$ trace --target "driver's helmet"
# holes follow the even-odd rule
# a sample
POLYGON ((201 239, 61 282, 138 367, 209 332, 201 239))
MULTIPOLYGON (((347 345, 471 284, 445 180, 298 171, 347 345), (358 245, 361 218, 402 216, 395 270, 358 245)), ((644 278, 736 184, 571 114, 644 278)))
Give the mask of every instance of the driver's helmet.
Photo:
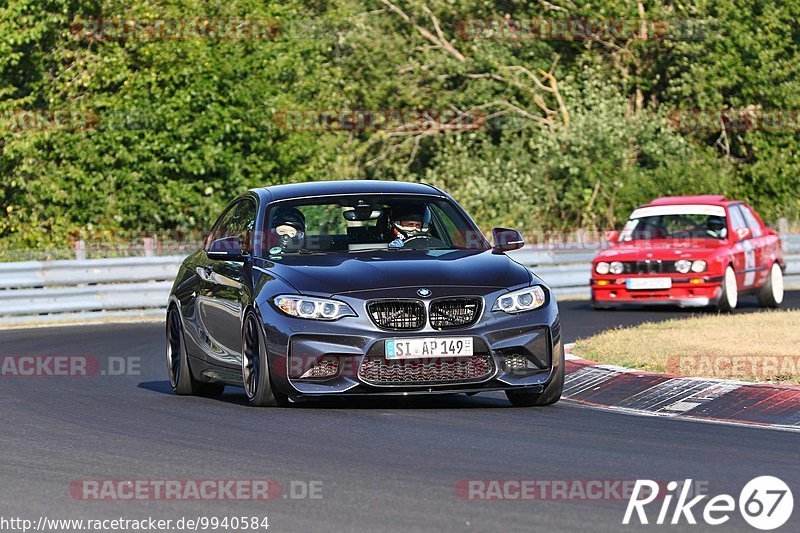
POLYGON ((391 211, 390 228, 393 237, 397 239, 406 240, 417 237, 429 235, 429 228, 431 217, 429 208, 423 204, 407 204, 393 207, 391 211))
POLYGON ((302 241, 305 231, 305 218, 301 211, 293 207, 278 207, 272 216, 271 230, 275 233, 277 239, 278 245, 284 248, 290 247, 302 241))
POLYGON ((719 237, 724 237, 727 232, 727 226, 724 218, 719 216, 709 216, 709 217, 706 223, 706 227, 707 231, 715 234, 721 236, 719 237))

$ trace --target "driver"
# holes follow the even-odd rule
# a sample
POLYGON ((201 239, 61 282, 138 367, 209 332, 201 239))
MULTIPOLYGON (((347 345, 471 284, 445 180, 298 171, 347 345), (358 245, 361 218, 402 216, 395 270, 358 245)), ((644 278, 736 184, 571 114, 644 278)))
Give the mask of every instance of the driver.
POLYGON ((426 205, 405 205, 392 208, 390 227, 391 234, 395 239, 389 243, 389 248, 402 248, 406 242, 412 239, 429 236, 430 211, 426 205))
POLYGON ((301 211, 293 207, 278 207, 272 217, 272 230, 276 236, 278 245, 282 248, 289 248, 293 246, 297 246, 303 239, 305 231, 305 218, 301 211))
POLYGON ((717 216, 709 216, 709 217, 706 223, 706 228, 707 234, 715 238, 723 239, 727 234, 727 228, 726 221, 723 217, 717 216))

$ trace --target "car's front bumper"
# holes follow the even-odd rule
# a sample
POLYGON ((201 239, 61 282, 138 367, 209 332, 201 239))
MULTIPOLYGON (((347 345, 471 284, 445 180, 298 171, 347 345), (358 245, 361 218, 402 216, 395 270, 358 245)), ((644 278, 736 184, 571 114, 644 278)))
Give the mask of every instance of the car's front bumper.
MULTIPOLYGON (((292 397, 377 394, 390 395, 449 393, 466 393, 523 388, 541 392, 550 382, 561 362, 561 338, 557 304, 549 297, 546 305, 536 310, 514 315, 486 310, 476 324, 468 328, 437 331, 428 327, 419 331, 397 332, 379 330, 361 311, 358 300, 348 302, 359 313, 359 317, 348 317, 335 322, 310 321, 286 316, 268 304, 260 307, 265 326, 272 383, 278 390, 292 397), (461 337, 472 336, 476 357, 484 358, 490 367, 478 375, 464 378, 463 373, 456 373, 455 379, 434 379, 438 377, 448 378, 447 369, 455 366, 462 369, 470 364, 463 358, 443 358, 419 359, 409 362, 390 362, 385 359, 384 346, 387 339, 410 337, 461 337), (410 363, 415 365, 415 375, 421 375, 425 379, 405 381, 405 366, 397 371, 398 381, 372 380, 365 376, 365 362, 381 362, 385 364, 410 363), (336 360, 336 375, 319 378, 300 378, 303 374, 318 365, 329 364, 336 360), (509 368, 507 357, 521 355, 535 364, 536 369, 521 371, 509 368)), ((494 296, 485 299, 490 307, 494 296)))
POLYGON ((680 279, 674 279, 671 288, 667 289, 645 290, 628 290, 625 283, 626 277, 613 278, 591 278, 591 296, 593 304, 600 307, 609 307, 623 305, 666 305, 682 307, 707 307, 717 303, 721 295, 721 279, 698 278, 680 279))

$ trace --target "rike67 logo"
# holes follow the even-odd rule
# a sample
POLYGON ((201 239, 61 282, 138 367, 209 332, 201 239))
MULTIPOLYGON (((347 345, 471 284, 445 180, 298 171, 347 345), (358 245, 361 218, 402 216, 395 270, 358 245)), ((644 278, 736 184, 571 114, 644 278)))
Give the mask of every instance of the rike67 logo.
MULTIPOLYGON (((683 519, 687 524, 697 524, 696 512, 708 526, 725 524, 736 510, 737 503, 733 496, 725 494, 715 496, 701 504, 708 495, 700 495, 689 498, 693 480, 687 479, 679 490, 679 483, 673 480, 667 484, 665 493, 660 494, 659 489, 664 486, 652 480, 637 480, 630 498, 622 523, 626 525, 631 524, 634 513, 640 524, 648 524, 652 517, 648 517, 645 507, 659 499, 661 505, 654 523, 661 525, 668 523, 673 525, 681 523, 683 519), (673 509, 671 507, 676 495, 677 500, 673 509)), ((778 478, 771 476, 760 476, 748 482, 739 494, 738 509, 745 521, 752 526, 761 530, 773 530, 785 524, 793 513, 793 495, 788 485, 778 478)))

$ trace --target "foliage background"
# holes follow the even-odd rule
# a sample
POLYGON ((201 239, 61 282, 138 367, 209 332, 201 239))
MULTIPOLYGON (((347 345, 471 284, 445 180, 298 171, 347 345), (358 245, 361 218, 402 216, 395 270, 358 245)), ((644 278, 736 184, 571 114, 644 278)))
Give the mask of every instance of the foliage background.
POLYGON ((684 131, 671 118, 676 110, 800 110, 799 3, 758 0, 637 1, 623 0, 526 2, 477 0, 283 0, 279 2, 176 0, 2 0, 0 12, 0 250, 43 247, 125 231, 204 230, 225 204, 246 188, 280 183, 339 178, 397 179, 431 182, 451 192, 484 228, 501 225, 531 229, 609 228, 620 222, 635 205, 666 194, 720 193, 749 200, 767 221, 800 218, 800 146, 797 128, 736 130, 725 124, 705 131, 684 131), (514 40, 469 38, 456 30, 467 19, 557 18, 685 20, 702 21, 702 39, 514 40), (282 111, 315 110, 476 110, 500 114, 489 128, 450 132, 439 123, 415 136, 389 131, 293 131, 274 120, 282 111), (281 30, 268 39, 85 39, 70 30, 78 20, 95 19, 206 18, 271 19, 281 30), (18 116, 22 111, 89 113, 96 120, 87 128, 19 127, 18 116))

